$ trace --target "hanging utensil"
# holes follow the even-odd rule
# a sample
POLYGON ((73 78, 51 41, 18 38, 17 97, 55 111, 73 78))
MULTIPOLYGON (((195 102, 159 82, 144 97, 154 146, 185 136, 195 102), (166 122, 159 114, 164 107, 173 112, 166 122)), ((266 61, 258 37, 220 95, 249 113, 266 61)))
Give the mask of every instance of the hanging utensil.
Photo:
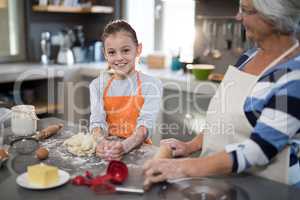
POLYGON ((226 44, 226 48, 227 50, 231 50, 232 49, 233 37, 233 26, 232 22, 227 22, 223 24, 223 36, 225 40, 226 44))
POLYGON ((235 23, 234 28, 234 47, 233 51, 238 55, 239 55, 244 52, 242 33, 242 27, 241 23, 235 23))
POLYGON ((207 21, 209 20, 204 20, 203 23, 202 27, 204 39, 205 40, 207 41, 207 47, 203 52, 203 56, 205 56, 206 57, 211 55, 212 51, 212 36, 210 35, 211 31, 212 22, 207 21))
POLYGON ((212 37, 213 41, 212 52, 211 54, 214 59, 218 59, 222 57, 222 53, 217 49, 218 43, 218 37, 219 27, 217 22, 214 22, 212 25, 212 37))

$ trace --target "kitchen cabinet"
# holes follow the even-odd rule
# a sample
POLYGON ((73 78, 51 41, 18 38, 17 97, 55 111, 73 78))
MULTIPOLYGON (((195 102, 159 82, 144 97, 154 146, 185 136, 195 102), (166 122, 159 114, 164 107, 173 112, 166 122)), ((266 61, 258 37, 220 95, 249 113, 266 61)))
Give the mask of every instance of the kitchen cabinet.
POLYGON ((42 67, 42 65, 26 63, 20 64, 4 64, 0 65, 0 107, 5 107, 10 108, 15 105, 26 104, 30 104, 35 106, 37 114, 41 117, 48 116, 55 116, 59 117, 63 114, 61 110, 63 109, 63 105, 58 103, 59 97, 62 96, 62 90, 60 89, 62 84, 65 71, 64 72, 65 68, 48 68, 42 67))
POLYGON ((179 139, 184 141, 188 141, 195 137, 195 135, 199 133, 205 124, 205 117, 209 102, 212 96, 210 95, 193 93, 180 90, 174 90, 165 88, 163 94, 164 92, 164 98, 162 111, 161 116, 161 123, 164 127, 160 127, 160 134, 162 137, 162 139, 170 138, 174 138, 179 139))
POLYGON ((9 108, 15 105, 25 104, 34 105, 36 110, 37 115, 41 117, 50 116, 58 116, 59 111, 64 106, 57 104, 58 86, 58 82, 63 80, 59 78, 53 78, 49 79, 27 80, 13 82, 1 83, 0 86, 0 99, 1 107, 5 107, 9 108))

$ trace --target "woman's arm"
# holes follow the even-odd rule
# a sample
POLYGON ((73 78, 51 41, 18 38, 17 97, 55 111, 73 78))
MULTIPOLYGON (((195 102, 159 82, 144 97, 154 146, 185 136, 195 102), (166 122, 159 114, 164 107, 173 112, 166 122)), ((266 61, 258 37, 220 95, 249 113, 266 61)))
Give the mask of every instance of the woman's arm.
POLYGON ((173 157, 186 157, 193 153, 201 150, 202 149, 203 135, 201 132, 200 134, 193 138, 191 141, 185 142, 173 138, 167 139, 165 139, 160 141, 160 145, 165 145, 172 149, 172 153, 173 157))
POLYGON ((145 189, 149 189, 152 184, 170 179, 188 177, 202 177, 220 175, 227 174, 231 173, 232 169, 232 160, 230 155, 224 151, 205 157, 196 158, 176 159, 161 159, 151 160, 147 161, 144 166, 144 170, 145 178, 144 185, 145 189))
MULTIPOLYGON (((261 166, 269 164, 271 160, 275 158, 279 152, 281 152, 289 143, 300 129, 300 118, 299 114, 300 112, 299 108, 300 100, 299 92, 300 84, 300 73, 296 70, 289 73, 287 69, 280 79, 280 77, 272 76, 279 79, 272 83, 272 90, 268 91, 269 95, 264 95, 267 99, 257 96, 256 105, 265 105, 261 109, 254 107, 251 100, 248 101, 248 106, 246 100, 246 114, 252 125, 255 124, 254 128, 249 139, 241 143, 228 145, 226 147, 226 152, 231 152, 234 157, 233 172, 241 172, 252 166, 261 166), (263 102, 260 104, 258 103, 258 99, 263 102)), ((256 84, 266 84, 263 82, 259 82, 256 84)), ((277 74, 280 74, 277 70, 277 74)))
POLYGON ((199 134, 191 140, 192 141, 187 142, 187 146, 189 147, 189 154, 194 153, 192 152, 200 151, 202 149, 203 141, 203 134, 201 133, 199 134))

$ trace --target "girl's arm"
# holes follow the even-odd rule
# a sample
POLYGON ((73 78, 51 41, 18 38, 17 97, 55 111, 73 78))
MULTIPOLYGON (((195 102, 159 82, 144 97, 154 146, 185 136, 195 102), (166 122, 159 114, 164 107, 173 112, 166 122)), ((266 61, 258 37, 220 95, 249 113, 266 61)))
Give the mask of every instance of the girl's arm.
POLYGON ((107 131, 106 114, 103 107, 103 97, 102 99, 103 93, 103 81, 104 77, 102 76, 93 81, 89 86, 90 94, 91 115, 90 116, 90 131, 95 139, 97 135, 98 136, 104 135, 107 131))
POLYGON ((160 110, 160 108, 162 97, 162 85, 160 81, 152 77, 149 77, 145 75, 141 74, 142 84, 142 94, 144 97, 144 104, 142 107, 138 118, 136 127, 143 127, 147 128, 147 132, 149 138, 150 137, 154 134, 158 134, 159 133, 154 133, 158 114, 160 110))
POLYGON ((143 126, 141 126, 137 128, 134 134, 133 134, 129 137, 121 142, 123 147, 124 153, 128 153, 129 152, 133 149, 137 147, 143 143, 147 137, 148 133, 147 134, 148 130, 143 126))

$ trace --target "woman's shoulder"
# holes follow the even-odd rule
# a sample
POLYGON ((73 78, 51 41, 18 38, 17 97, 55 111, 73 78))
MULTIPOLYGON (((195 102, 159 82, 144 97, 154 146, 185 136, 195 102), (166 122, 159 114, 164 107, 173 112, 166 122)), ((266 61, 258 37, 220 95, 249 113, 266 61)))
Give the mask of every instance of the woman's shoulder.
POLYGON ((297 55, 290 59, 285 62, 279 64, 273 68, 272 68, 268 70, 261 76, 260 81, 267 81, 276 83, 276 82, 281 84, 282 82, 281 80, 285 79, 285 81, 290 80, 290 78, 293 77, 291 80, 295 80, 295 76, 299 81, 300 77, 300 54, 297 55))

